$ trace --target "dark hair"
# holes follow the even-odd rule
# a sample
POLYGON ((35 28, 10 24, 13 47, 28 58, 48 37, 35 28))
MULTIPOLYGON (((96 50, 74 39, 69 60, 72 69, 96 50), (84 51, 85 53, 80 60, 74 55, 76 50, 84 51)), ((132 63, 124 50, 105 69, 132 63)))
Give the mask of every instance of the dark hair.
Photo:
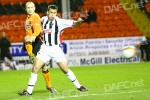
POLYGON ((58 10, 58 7, 55 5, 49 5, 48 8, 48 12, 50 9, 54 9, 58 10))

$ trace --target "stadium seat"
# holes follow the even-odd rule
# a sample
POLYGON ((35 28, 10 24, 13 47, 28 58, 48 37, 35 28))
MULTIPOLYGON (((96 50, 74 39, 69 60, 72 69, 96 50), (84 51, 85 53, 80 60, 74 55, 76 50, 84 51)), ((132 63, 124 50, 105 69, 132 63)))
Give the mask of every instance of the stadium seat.
POLYGON ((113 25, 108 27, 109 31, 114 32, 112 31, 117 31, 117 29, 118 27, 113 25))
POLYGON ((124 25, 124 22, 121 20, 114 20, 115 25, 119 26, 124 25))
POLYGON ((24 20, 25 21, 27 17, 27 15, 25 14, 19 14, 19 20, 24 20))
POLYGON ((0 0, 0 2, 2 6, 10 4, 10 0, 0 0))
POLYGON ((83 8, 86 12, 87 11, 91 8, 95 8, 91 5, 85 5, 87 6, 83 6, 83 8))
POLYGON ((108 21, 105 21, 106 25, 108 26, 115 25, 115 21, 110 20, 106 20, 108 21))
POLYGON ((121 28, 120 31, 126 31, 127 29, 127 32, 129 27, 123 25, 119 27, 121 28))
POLYGON ((122 20, 130 19, 130 17, 126 14, 123 13, 118 15, 120 16, 122 20))
POLYGON ((39 13, 37 14, 41 17, 45 16, 45 14, 43 13, 39 13))
POLYGON ((90 28, 94 27, 98 27, 98 26, 97 22, 91 22, 89 25, 89 27, 92 27, 90 28))
POLYGON ((45 0, 46 3, 49 4, 55 1, 53 0, 45 0))
POLYGON ((133 36, 143 36, 143 33, 138 30, 131 30, 133 31, 129 31, 133 33, 133 36))
POLYGON ((11 31, 4 31, 6 35, 6 37, 10 38, 11 34, 11 31))
POLYGON ((63 35, 62 38, 62 40, 69 40, 68 36, 67 35, 63 35))
POLYGON ((101 32, 105 32, 109 30, 108 29, 107 26, 101 26, 100 29, 101 32))
POLYGON ((15 14, 11 14, 13 15, 9 15, 9 19, 12 20, 19 20, 19 16, 15 14))
POLYGON ((149 2, 145 4, 145 8, 148 13, 150 13, 150 2, 149 2))
POLYGON ((17 33, 22 35, 23 36, 27 35, 26 34, 25 29, 21 29, 23 30, 18 30, 17 33))
POLYGON ((45 3, 45 0, 37 0, 35 1, 39 4, 45 3))
POLYGON ((23 5, 21 4, 26 4, 27 1, 30 1, 28 0, 19 0, 20 4, 23 5))
POLYGON ((115 31, 123 31, 122 27, 125 27, 121 25, 117 25, 114 27, 116 27, 115 31))
POLYGON ((76 20, 80 15, 80 13, 78 12, 71 12, 70 15, 71 19, 72 19, 76 20))
POLYGON ((110 32, 103 32, 103 35, 104 33, 107 38, 116 37, 116 35, 114 33, 110 32))
POLYGON ((62 18, 62 13, 60 12, 58 12, 57 15, 59 18, 62 18))
POLYGON ((38 5, 39 7, 38 8, 42 11, 39 13, 46 13, 47 9, 47 8, 49 4, 48 5, 45 1, 45 3, 40 3, 42 4, 38 5))
POLYGON ((106 35, 103 33, 97 33, 96 38, 106 38, 106 35))
POLYGON ((133 21, 129 19, 128 21, 128 19, 123 21, 124 23, 124 25, 134 25, 134 22, 133 21))
POLYGON ((115 34, 115 37, 124 37, 125 35, 121 33, 123 32, 118 31, 114 31, 110 33, 115 34))
POLYGON ((95 0, 91 2, 93 5, 97 5, 101 3, 101 1, 97 0, 95 0))
POLYGON ((37 3, 37 0, 28 0, 26 1, 30 1, 36 3, 37 3))
POLYGON ((83 29, 82 31, 80 27, 74 27, 73 30, 75 34, 79 34, 83 33, 83 29))
POLYGON ((92 28, 92 33, 96 33, 101 32, 101 29, 98 27, 94 27, 96 28, 92 28))
POLYGON ((7 24, 9 20, 2 20, 4 21, 0 21, 0 27, 1 25, 0 29, 1 31, 5 31, 9 30, 8 24, 7 24))
MULTIPOLYGON (((83 33, 87 34, 90 33, 92 34, 93 31, 92 28, 84 27, 80 29, 84 32, 83 33)), ((94 28, 95 28, 95 27, 94 26, 94 28)))
POLYGON ((10 3, 17 4, 19 4, 19 0, 10 0, 10 3))
POLYGON ((9 16, 7 15, 1 15, 0 18, 1 21, 8 20, 9 20, 9 16))
POLYGON ((85 2, 84 0, 84 5, 91 5, 91 4, 90 0, 86 0, 85 2))
POLYGON ((80 27, 89 27, 89 24, 85 22, 81 24, 80 27))
POLYGON ((7 15, 16 14, 17 11, 16 10, 14 7, 15 6, 11 3, 3 6, 5 11, 7 15), (11 9, 11 10, 10 11, 10 9, 11 9))
POLYGON ((73 34, 74 32, 75 31, 71 28, 66 28, 68 29, 65 29, 63 34, 73 34))
MULTIPOLYGON (((90 38, 106 37, 106 36, 110 37, 114 36, 114 37, 130 36, 142 35, 141 34, 141 33, 135 25, 133 21, 131 19, 127 14, 127 11, 123 10, 125 9, 120 8, 119 11, 114 11, 110 13, 106 13, 104 10, 104 6, 109 6, 116 5, 116 7, 119 3, 118 0, 85 0, 84 3, 85 4, 79 7, 80 8, 81 7, 87 10, 89 10, 89 8, 93 8, 96 11, 97 15, 97 22, 87 23, 83 23, 75 28, 67 29, 63 32, 68 35, 66 36, 65 34, 65 39, 90 38), (69 33, 73 34, 75 35, 70 35, 69 33)), ((27 1, 31 1, 35 3, 37 8, 37 11, 41 17, 44 15, 48 5, 51 4, 53 4, 54 0, 2 0, 0 1, 2 5, 9 5, 11 3, 16 4, 12 6, 16 8, 15 14, 14 14, 10 12, 9 15, 9 16, 5 14, 4 13, 6 9, 5 8, 3 12, 3 7, 5 6, 0 6, 0 22, 0 26, 3 20, 3 23, 6 23, 11 20, 20 20, 15 22, 15 23, 17 27, 14 28, 14 26, 10 26, 10 29, 4 29, 5 31, 12 30, 19 30, 17 31, 23 30, 24 34, 25 33, 23 24, 27 17, 24 10, 25 9, 25 5, 24 5, 27 1), (19 1, 19 5, 18 3, 19 1)), ((74 12, 70 15, 72 19, 77 19, 79 16, 80 18, 79 12, 74 12)), ((137 13, 137 11, 134 11, 136 18, 138 18, 137 13)), ((61 17, 62 17, 62 15, 59 11, 58 16, 61 17)), ((23 37, 20 37, 21 39, 22 41, 23 37)), ((13 38, 15 37, 11 37, 11 39, 13 38)), ((149 5, 148 8, 150 8, 149 5)))

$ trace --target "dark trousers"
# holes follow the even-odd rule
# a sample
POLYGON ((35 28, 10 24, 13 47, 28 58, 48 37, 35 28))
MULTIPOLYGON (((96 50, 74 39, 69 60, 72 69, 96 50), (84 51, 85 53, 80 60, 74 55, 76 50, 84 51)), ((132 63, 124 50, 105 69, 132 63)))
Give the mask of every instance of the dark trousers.
POLYGON ((141 51, 141 58, 145 60, 146 61, 150 61, 150 44, 144 44, 146 45, 141 45, 140 49, 141 51), (145 54, 145 59, 144 57, 145 54))
POLYGON ((10 52, 9 48, 8 50, 1 50, 1 60, 4 60, 5 56, 6 57, 10 60, 12 60, 12 57, 10 53, 10 52))

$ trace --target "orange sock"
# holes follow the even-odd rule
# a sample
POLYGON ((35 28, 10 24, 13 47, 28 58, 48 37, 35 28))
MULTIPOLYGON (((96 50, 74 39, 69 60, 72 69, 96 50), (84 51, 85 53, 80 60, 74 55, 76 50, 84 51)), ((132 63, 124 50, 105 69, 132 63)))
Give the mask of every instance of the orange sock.
POLYGON ((46 82, 46 85, 49 89, 51 87, 50 76, 50 71, 49 73, 48 68, 46 71, 42 71, 43 77, 44 77, 46 82))
POLYGON ((33 50, 32 44, 27 43, 25 46, 27 51, 28 55, 31 55, 32 54, 32 50, 33 50))

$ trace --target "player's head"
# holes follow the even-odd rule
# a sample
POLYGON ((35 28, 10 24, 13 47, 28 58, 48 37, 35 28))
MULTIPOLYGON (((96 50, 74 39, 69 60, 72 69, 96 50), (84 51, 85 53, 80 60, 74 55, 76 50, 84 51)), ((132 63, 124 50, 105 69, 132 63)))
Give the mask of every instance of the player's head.
POLYGON ((26 4, 26 8, 25 8, 28 15, 31 15, 35 13, 35 4, 32 2, 27 2, 26 4))
POLYGON ((49 5, 48 8, 47 12, 49 20, 51 20, 52 21, 55 17, 57 15, 58 7, 55 5, 49 5))

